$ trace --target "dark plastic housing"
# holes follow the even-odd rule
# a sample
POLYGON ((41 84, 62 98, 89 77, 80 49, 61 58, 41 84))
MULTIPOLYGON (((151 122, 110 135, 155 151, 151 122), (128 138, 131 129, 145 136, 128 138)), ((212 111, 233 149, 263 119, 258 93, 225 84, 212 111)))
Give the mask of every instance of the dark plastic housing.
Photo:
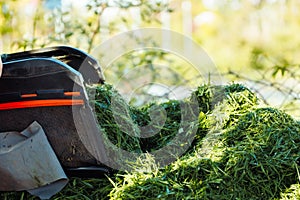
MULTIPOLYGON (((86 95, 84 83, 100 83, 104 81, 100 68, 94 60, 86 54, 78 50, 68 47, 53 47, 43 49, 11 54, 7 54, 3 64, 3 72, 0 81, 0 132, 15 131, 21 131, 34 121, 37 121, 43 128, 51 145, 55 152, 60 162, 65 169, 70 170, 69 174, 84 174, 84 170, 94 173, 97 178, 99 174, 108 172, 108 167, 101 164, 98 160, 94 158, 82 143, 80 137, 87 135, 96 137, 99 132, 96 121, 86 95), (82 74, 76 70, 81 69, 84 73, 82 74), (60 104, 60 102, 66 102, 71 104, 60 104), (39 106, 40 102, 45 105, 39 106), (72 104, 75 102, 81 102, 77 104, 72 104)), ((106 156, 104 151, 102 156, 106 156)))

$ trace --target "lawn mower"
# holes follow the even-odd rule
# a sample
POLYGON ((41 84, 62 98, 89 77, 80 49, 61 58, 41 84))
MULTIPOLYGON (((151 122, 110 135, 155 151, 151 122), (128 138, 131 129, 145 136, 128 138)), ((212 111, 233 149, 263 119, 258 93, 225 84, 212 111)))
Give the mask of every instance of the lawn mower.
MULTIPOLYGON (((85 89, 85 84, 104 84, 104 78, 100 67, 96 60, 89 55, 77 49, 64 46, 58 46, 16 53, 2 55, 3 71, 0 81, 0 154, 0 173, 2 184, 0 182, 0 190, 29 190, 40 188, 37 192, 31 192, 41 198, 48 198, 64 186, 65 182, 57 189, 54 183, 72 176, 89 178, 94 177, 100 177, 111 172, 110 168, 104 165, 91 154, 82 143, 81 138, 86 136, 91 142, 99 133, 99 129, 85 89), (46 137, 40 137, 42 141, 37 141, 37 133, 42 130, 46 137), (48 185, 52 185, 53 191, 44 195, 40 194, 48 190, 48 185)), ((98 150, 97 144, 90 142, 98 150)), ((106 156, 104 151, 102 156, 106 156)))

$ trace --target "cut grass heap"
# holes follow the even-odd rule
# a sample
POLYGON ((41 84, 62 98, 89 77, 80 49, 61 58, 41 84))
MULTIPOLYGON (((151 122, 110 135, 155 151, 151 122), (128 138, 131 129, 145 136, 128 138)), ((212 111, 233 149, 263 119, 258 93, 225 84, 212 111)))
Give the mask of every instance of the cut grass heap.
MULTIPOLYGON (((194 141, 185 154, 169 165, 161 168, 157 164, 151 152, 161 148, 170 143, 177 133, 180 126, 181 117, 180 102, 175 100, 162 103, 154 102, 139 108, 129 106, 111 85, 102 85, 97 88, 95 102, 97 117, 103 131, 113 144, 128 151, 142 153, 149 152, 138 158, 136 162, 131 164, 135 170, 128 172, 118 172, 108 178, 98 179, 72 179, 66 188, 52 199, 296 199, 300 198, 299 174, 300 142, 300 123, 285 113, 277 109, 260 106, 257 97, 247 88, 239 84, 233 84, 226 86, 214 86, 204 85, 197 88, 191 95, 197 99, 199 106, 198 129, 194 141), (141 127, 151 124, 150 115, 154 106, 164 108, 167 117, 160 131, 150 138, 140 138, 141 127), (118 121, 127 125, 125 129, 118 126, 112 112, 119 113, 118 121), (126 109, 112 110, 112 100, 126 109)), ((35 198, 25 193, 0 193, 0 199, 33 199, 35 198)))

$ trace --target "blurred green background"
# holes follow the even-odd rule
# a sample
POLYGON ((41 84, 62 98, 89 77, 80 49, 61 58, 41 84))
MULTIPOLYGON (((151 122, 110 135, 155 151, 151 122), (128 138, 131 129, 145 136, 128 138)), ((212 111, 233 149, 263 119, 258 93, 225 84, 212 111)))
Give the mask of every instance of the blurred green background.
MULTIPOLYGON (((299 34, 300 30, 300 1, 294 0, 185 0, 136 0, 132 1, 126 0, 86 0, 82 1, 68 0, 34 0, 10 1, 0 0, 1 11, 0 18, 0 30, 1 34, 0 49, 1 53, 8 53, 50 46, 61 45, 73 46, 89 53, 102 42, 121 32, 146 27, 154 27, 170 29, 190 37, 205 49, 216 65, 218 69, 229 82, 240 82, 248 86, 258 94, 264 103, 281 108, 297 117, 299 104, 299 89, 300 38, 299 34)), ((167 79, 170 85, 184 85, 183 79, 190 80, 196 80, 194 85, 203 83, 203 79, 193 77, 193 73, 185 69, 190 64, 175 56, 164 52, 150 51, 140 51, 127 54, 115 61, 111 70, 105 71, 107 82, 114 84, 123 75, 126 70, 131 69, 135 66, 148 66, 154 74, 152 78, 167 79), (177 73, 172 77, 157 77, 159 72, 155 70, 154 65, 171 65, 177 73)), ((141 104, 137 99, 131 99, 132 103, 141 104)))

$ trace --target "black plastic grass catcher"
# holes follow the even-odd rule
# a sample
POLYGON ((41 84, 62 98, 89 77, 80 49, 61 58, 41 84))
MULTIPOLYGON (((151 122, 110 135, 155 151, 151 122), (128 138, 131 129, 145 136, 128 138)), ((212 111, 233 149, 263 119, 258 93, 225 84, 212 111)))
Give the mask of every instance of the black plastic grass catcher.
POLYGON ((97 83, 103 83, 104 81, 100 67, 95 60, 86 53, 70 47, 53 47, 11 54, 2 55, 3 65, 3 72, 0 81, 0 134, 13 131, 21 132, 28 127, 34 122, 38 123, 44 131, 48 140, 64 170, 70 176, 95 177, 101 176, 105 173, 109 172, 108 168, 103 165, 92 156, 82 143, 79 137, 80 134, 84 135, 88 133, 96 135, 99 131, 96 121, 89 103, 84 86, 84 82, 92 84, 97 83))

